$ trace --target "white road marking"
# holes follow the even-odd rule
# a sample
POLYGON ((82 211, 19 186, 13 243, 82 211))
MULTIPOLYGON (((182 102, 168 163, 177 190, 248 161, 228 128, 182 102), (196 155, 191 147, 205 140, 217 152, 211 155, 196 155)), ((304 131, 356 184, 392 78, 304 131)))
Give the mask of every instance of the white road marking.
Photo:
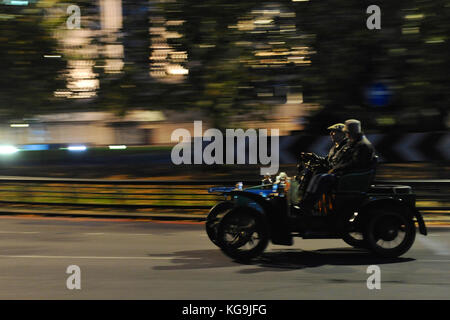
POLYGON ((116 235, 133 236, 152 236, 153 234, 134 233, 84 233, 84 235, 94 235, 92 236, 101 235, 116 235))
MULTIPOLYGON (((83 233, 81 234, 93 236, 104 235, 115 235, 134 236, 151 236, 154 234, 136 233, 83 233)), ((42 232, 36 232, 28 231, 30 232, 20 231, 1 231, 0 229, 0 234, 38 234, 42 232)))
POLYGON ((37 259, 92 259, 115 260, 170 260, 175 259, 194 260, 199 258, 191 258, 169 257, 136 257, 131 256, 127 257, 119 256, 114 257, 104 256, 57 256, 35 255, 0 255, 0 258, 14 258, 37 259))
POLYGON ((27 232, 11 231, 0 231, 0 234, 36 234, 41 232, 27 232))
MULTIPOLYGON (((170 260, 175 259, 180 260, 198 260, 198 258, 193 258, 171 257, 142 257, 130 256, 128 257, 118 256, 61 256, 34 255, 0 255, 0 258, 29 259, 88 259, 111 260, 170 260)), ((442 263, 450 263, 450 260, 417 260, 417 262, 430 262, 434 263, 438 262, 442 263)))

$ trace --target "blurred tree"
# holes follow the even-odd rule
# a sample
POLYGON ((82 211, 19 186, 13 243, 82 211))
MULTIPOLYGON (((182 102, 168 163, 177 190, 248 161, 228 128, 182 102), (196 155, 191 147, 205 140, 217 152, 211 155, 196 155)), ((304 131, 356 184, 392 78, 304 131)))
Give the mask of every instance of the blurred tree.
POLYGON ((378 1, 356 1, 330 0, 325 2, 321 1, 307 1, 296 7, 299 25, 313 36, 310 45, 316 53, 312 57, 312 63, 303 79, 306 90, 305 97, 308 101, 322 104, 322 109, 310 118, 308 130, 322 132, 332 122, 342 121, 351 117, 361 119, 366 129, 379 130, 426 130, 447 129, 444 122, 447 116, 449 93, 449 77, 445 74, 449 63, 448 53, 449 47, 448 37, 450 24, 449 18, 450 0, 378 1), (377 83, 385 84, 390 90, 392 95, 385 107, 375 107, 367 98, 367 89, 377 83), (367 30, 366 25, 366 8, 373 3, 381 7, 381 30, 367 30))
MULTIPOLYGON (((92 39, 92 44, 98 45, 100 53, 94 59, 100 85, 97 98, 83 101, 84 105, 95 109, 106 108, 122 115, 133 108, 189 110, 200 110, 209 116, 214 127, 224 128, 233 115, 246 115, 251 118, 281 101, 274 99, 263 100, 259 94, 264 89, 264 96, 271 96, 276 87, 301 87, 305 101, 321 104, 322 109, 310 117, 308 130, 321 132, 332 122, 342 121, 350 117, 360 118, 366 128, 377 130, 425 130, 446 129, 445 125, 450 97, 448 72, 449 68, 450 0, 378 0, 276 1, 254 0, 237 2, 224 0, 199 1, 195 0, 153 1, 122 0, 123 24, 113 35, 105 36, 100 26, 85 26, 97 31, 92 39), (150 28, 159 28, 182 36, 166 37, 162 52, 169 46, 178 54, 185 51, 187 59, 166 58, 188 70, 188 75, 163 79, 151 76, 152 53, 155 49, 152 44, 150 28), (123 46, 123 66, 118 73, 110 74, 101 68, 109 58, 104 52, 107 45, 123 46), (294 47, 308 48, 301 57, 312 62, 301 66, 283 62, 283 58, 256 56, 263 51, 282 54, 294 47), (393 92, 385 107, 374 107, 367 97, 367 90, 377 82, 385 85, 393 92), (368 30, 366 26, 366 8, 374 3, 381 7, 381 30, 368 30), (271 11, 280 10, 280 16, 271 15, 266 29, 255 29, 256 11, 271 11), (293 20, 283 21, 282 14, 293 20), (284 23, 286 27, 282 32, 278 28, 284 23), (264 64, 271 67, 259 68, 264 64)), ((42 111, 55 110, 60 106, 68 109, 67 100, 56 100, 53 94, 56 89, 65 88, 63 68, 70 57, 44 58, 45 55, 58 55, 58 47, 52 32, 62 27, 67 14, 49 15, 47 10, 62 5, 61 0, 43 0, 25 7, 0 5, 0 65, 3 75, 0 79, 0 97, 1 111, 5 117, 21 117, 42 111)), ((82 15, 93 15, 92 21, 99 21, 98 4, 87 0, 74 0, 82 9, 82 15)))
POLYGON ((176 41, 189 54, 187 66, 190 71, 186 82, 177 85, 184 96, 180 99, 180 95, 171 94, 172 102, 168 104, 179 108, 181 100, 185 106, 197 108, 209 115, 213 126, 217 128, 225 128, 234 115, 245 115, 250 119, 264 116, 273 104, 284 103, 289 86, 301 86, 299 67, 287 61, 288 53, 292 47, 304 42, 295 31, 295 16, 291 15, 292 1, 254 1, 231 2, 224 0, 215 0, 204 2, 192 0, 179 0, 171 2, 163 2, 161 6, 168 19, 181 20, 185 22, 174 28, 184 36, 176 41), (262 52, 279 54, 282 58, 269 56, 265 58, 256 54, 262 52), (261 90, 270 98, 266 100, 257 95, 261 90), (284 93, 283 100, 276 94, 277 88, 284 93), (283 15, 291 18, 282 18, 283 15))
POLYGON ((260 1, 245 1, 237 3, 231 3, 225 0, 215 0, 204 2, 192 0, 182 0, 174 2, 160 3, 168 19, 180 20, 185 21, 180 26, 172 27, 184 36, 177 40, 182 49, 188 52, 188 64, 189 74, 186 82, 176 85, 182 88, 181 95, 170 95, 168 104, 177 108, 181 107, 180 100, 185 107, 201 110, 209 116, 213 126, 217 128, 225 128, 230 116, 254 110, 258 106, 254 100, 254 92, 238 89, 248 87, 253 77, 248 66, 244 62, 252 52, 250 48, 239 46, 235 43, 242 39, 242 35, 236 28, 232 28, 243 14, 260 4, 260 1))
MULTIPOLYGON (((100 81, 99 97, 96 102, 99 106, 122 116, 129 110, 139 108, 161 108, 161 104, 155 104, 155 101, 152 88, 156 84, 149 78, 149 58, 151 53, 149 31, 150 24, 149 21, 149 1, 122 0, 117 2, 122 4, 121 29, 116 30, 115 36, 101 34, 98 40, 100 46, 104 48, 110 45, 123 48, 123 55, 119 58, 123 65, 120 71, 108 74, 104 69, 100 68, 100 81)), ((97 66, 106 66, 106 59, 111 59, 104 52, 100 52, 100 56, 97 62, 97 66)), ((103 10, 107 10, 108 3, 107 1, 103 10)))
POLYGON ((0 5, 1 14, 0 19, 0 69, 2 73, 0 80, 0 102, 2 117, 7 118, 14 118, 18 119, 35 114, 37 111, 49 109, 54 105, 55 100, 53 94, 54 90, 61 86, 61 81, 58 77, 59 72, 64 68, 65 64, 61 58, 57 58, 58 53, 56 49, 57 45, 52 33, 56 26, 64 21, 46 18, 44 7, 57 1, 43 1, 39 4, 31 4, 27 6, 18 6, 0 5))

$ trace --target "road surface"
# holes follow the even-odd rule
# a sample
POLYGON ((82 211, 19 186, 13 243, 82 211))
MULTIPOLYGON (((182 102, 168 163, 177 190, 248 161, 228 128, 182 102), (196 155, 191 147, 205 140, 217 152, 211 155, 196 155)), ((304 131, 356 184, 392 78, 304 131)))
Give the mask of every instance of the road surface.
POLYGON ((418 234, 413 248, 400 258, 388 260, 380 259, 350 247, 340 240, 308 240, 296 239, 293 247, 270 245, 263 256, 250 264, 238 264, 224 255, 207 238, 202 223, 169 223, 112 219, 17 217, 0 217, 0 299, 111 299, 224 300, 249 299, 253 300, 342 299, 448 299, 450 290, 450 227, 430 227, 428 237, 418 234), (372 274, 367 269, 372 265, 380 267, 381 289, 368 289, 367 280, 372 274), (66 271, 71 265, 79 266, 79 282, 67 280, 78 272, 66 271), (80 284, 80 289, 67 289, 67 282, 80 284))

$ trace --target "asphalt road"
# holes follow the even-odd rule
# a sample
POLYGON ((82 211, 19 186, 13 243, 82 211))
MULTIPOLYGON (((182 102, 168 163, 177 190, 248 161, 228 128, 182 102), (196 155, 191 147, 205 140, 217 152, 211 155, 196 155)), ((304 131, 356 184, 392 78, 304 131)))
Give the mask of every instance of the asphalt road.
POLYGON ((341 299, 448 299, 450 291, 450 227, 430 227, 428 237, 417 234, 416 242, 410 251, 400 258, 388 260, 379 259, 350 247, 340 240, 308 240, 296 239, 293 247, 275 246, 271 245, 262 257, 247 265, 236 263, 225 256, 208 239, 201 224, 160 223, 144 221, 114 220, 102 220, 70 218, 0 217, 0 299, 107 299, 232 300, 249 299, 253 300, 341 299), (370 265, 377 265, 381 272, 381 289, 368 290, 367 279, 372 275, 366 271, 370 265), (66 280, 74 274, 65 273, 71 264, 80 267, 80 289, 68 290, 66 280))

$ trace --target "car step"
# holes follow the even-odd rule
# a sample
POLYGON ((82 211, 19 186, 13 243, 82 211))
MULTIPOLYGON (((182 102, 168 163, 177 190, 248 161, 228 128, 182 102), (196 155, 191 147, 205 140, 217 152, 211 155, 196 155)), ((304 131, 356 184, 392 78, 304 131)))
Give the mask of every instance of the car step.
POLYGON ((342 237, 342 236, 335 234, 331 234, 327 232, 306 232, 302 234, 297 235, 305 239, 341 239, 342 237))

